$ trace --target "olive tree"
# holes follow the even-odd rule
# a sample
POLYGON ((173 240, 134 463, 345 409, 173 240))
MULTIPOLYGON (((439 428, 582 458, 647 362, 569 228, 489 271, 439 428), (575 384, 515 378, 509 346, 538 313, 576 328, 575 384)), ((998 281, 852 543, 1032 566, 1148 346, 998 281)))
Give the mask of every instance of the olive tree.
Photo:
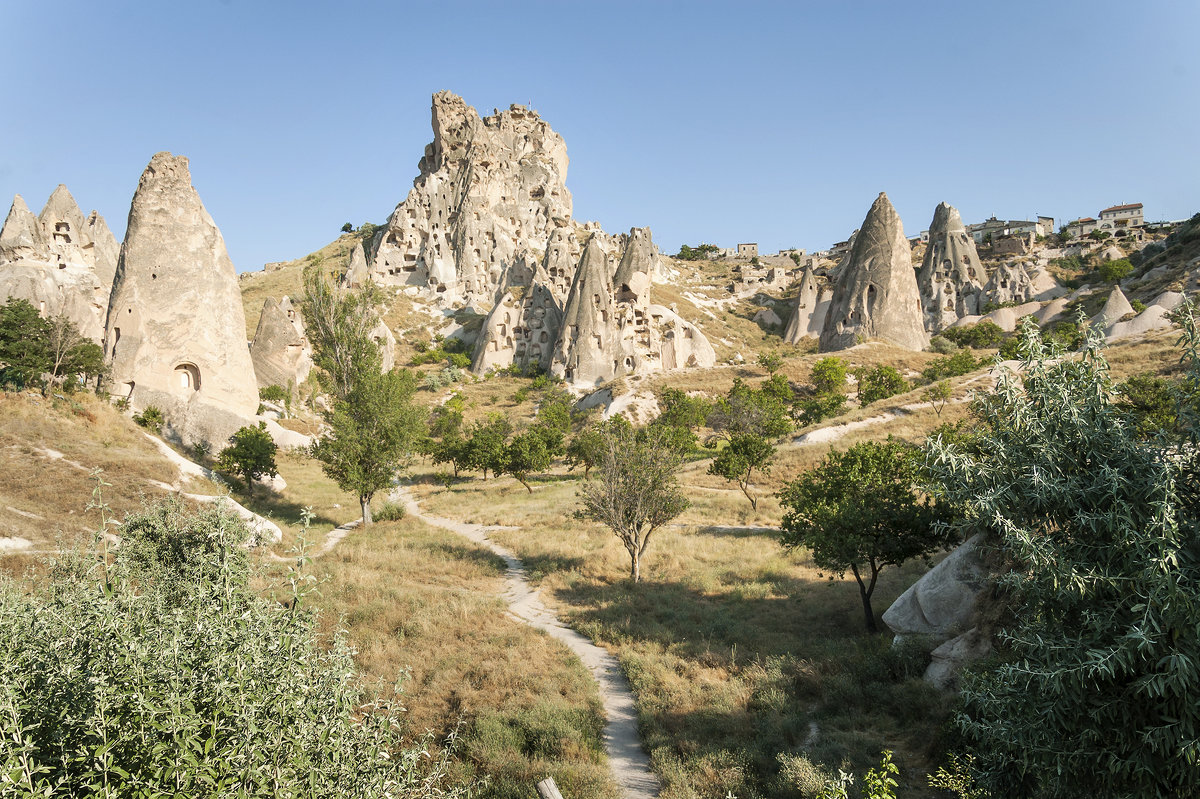
MULTIPOLYGON (((1023 327, 1023 375, 1007 374, 978 407, 980 433, 966 446, 935 438, 930 444, 929 465, 937 492, 962 508, 965 531, 986 533, 997 558, 997 664, 964 680, 959 722, 982 784, 997 796, 1064 797, 1169 797, 1194 795, 1200 785, 1200 625, 1200 423, 1192 400, 1179 403, 1180 424, 1147 436, 1136 416, 1116 403, 1100 331, 1089 330, 1082 354, 1067 357, 1059 346, 1045 346, 1032 322, 1023 327)), ((1200 396, 1200 335, 1194 306, 1184 306, 1178 318, 1185 328, 1186 394, 1200 396)))
POLYGON ((580 505, 576 512, 578 518, 596 521, 610 528, 626 548, 631 560, 630 577, 635 584, 641 579, 640 563, 654 531, 684 511, 690 505, 677 483, 676 473, 681 464, 681 455, 670 444, 668 430, 653 425, 637 431, 628 425, 614 424, 602 428, 601 460, 597 466, 599 480, 585 482, 579 493, 580 505))

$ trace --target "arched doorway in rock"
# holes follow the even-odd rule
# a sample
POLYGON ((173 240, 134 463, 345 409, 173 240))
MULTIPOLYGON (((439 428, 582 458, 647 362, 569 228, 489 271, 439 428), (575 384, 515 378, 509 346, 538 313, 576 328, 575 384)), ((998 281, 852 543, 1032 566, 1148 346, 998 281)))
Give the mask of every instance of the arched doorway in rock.
POLYGON ((194 364, 185 362, 177 365, 174 369, 174 386, 179 389, 187 391, 198 391, 201 384, 201 376, 198 367, 194 364))

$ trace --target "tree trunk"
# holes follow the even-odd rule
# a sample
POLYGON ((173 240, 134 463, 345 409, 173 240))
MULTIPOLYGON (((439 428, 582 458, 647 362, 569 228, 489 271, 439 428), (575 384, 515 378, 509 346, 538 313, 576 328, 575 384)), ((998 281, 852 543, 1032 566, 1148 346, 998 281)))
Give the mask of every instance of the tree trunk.
POLYGON ((523 479, 518 478, 522 485, 524 485, 529 493, 532 494, 532 490, 530 485, 523 479))
POLYGON ((879 631, 873 612, 871 600, 877 577, 878 571, 872 568, 872 577, 869 586, 865 584, 856 565, 851 564, 851 568, 860 589, 860 593, 863 606, 866 627, 869 633, 878 633, 879 631))
POLYGON ((640 556, 636 547, 629 549, 631 557, 631 570, 630 577, 632 582, 637 583, 640 581, 640 556))
POLYGON ((361 495, 359 497, 363 523, 364 526, 370 526, 373 522, 371 510, 371 495, 361 495))

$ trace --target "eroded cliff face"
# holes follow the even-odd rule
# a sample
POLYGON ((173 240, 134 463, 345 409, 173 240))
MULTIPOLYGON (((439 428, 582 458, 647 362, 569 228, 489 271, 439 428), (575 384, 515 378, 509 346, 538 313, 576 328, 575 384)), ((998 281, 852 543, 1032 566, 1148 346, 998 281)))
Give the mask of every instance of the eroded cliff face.
POLYGON ((490 304, 501 287, 505 270, 520 250, 545 251, 553 230, 567 226, 572 215, 571 196, 565 185, 568 161, 565 143, 537 113, 518 105, 484 118, 458 96, 443 91, 433 96, 432 123, 434 136, 418 166, 420 171, 407 198, 393 211, 385 227, 375 235, 369 255, 371 277, 380 285, 412 285, 445 303, 481 301, 490 304))
POLYGON ((103 339, 104 323, 119 247, 103 218, 94 210, 86 219, 65 185, 60 184, 52 194, 38 217, 34 216, 20 195, 16 195, 0 234, 0 299, 17 298, 27 300, 46 317, 63 314, 72 321, 83 335, 99 343, 103 339))
POLYGON ((960 317, 979 314, 984 304, 983 295, 987 276, 980 262, 973 238, 968 234, 957 209, 943 202, 936 209, 929 230, 929 242, 918 276, 918 283, 924 315, 926 332, 936 333, 953 324, 960 317))
POLYGON ((871 207, 857 236, 846 262, 838 276, 820 338, 820 350, 825 351, 841 350, 870 339, 881 339, 904 348, 919 350, 928 345, 929 338, 924 329, 921 300, 911 259, 911 249, 898 214, 885 194, 881 193, 871 207))
POLYGON ((167 433, 188 443, 203 440, 217 446, 255 415, 258 404, 257 380, 245 337, 245 317, 236 275, 221 235, 192 185, 187 158, 164 152, 155 155, 143 173, 133 199, 107 315, 105 351, 111 367, 111 393, 128 397, 136 409, 154 405, 164 412, 167 433))

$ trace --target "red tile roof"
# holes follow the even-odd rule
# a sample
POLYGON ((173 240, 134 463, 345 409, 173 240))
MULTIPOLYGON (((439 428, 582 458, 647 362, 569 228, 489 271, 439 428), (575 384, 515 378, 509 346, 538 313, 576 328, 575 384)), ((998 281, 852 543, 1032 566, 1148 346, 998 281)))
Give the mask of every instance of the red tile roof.
POLYGON ((1127 204, 1110 207, 1102 210, 1101 213, 1129 210, 1141 209, 1144 206, 1140 203, 1136 203, 1134 204, 1127 204))

